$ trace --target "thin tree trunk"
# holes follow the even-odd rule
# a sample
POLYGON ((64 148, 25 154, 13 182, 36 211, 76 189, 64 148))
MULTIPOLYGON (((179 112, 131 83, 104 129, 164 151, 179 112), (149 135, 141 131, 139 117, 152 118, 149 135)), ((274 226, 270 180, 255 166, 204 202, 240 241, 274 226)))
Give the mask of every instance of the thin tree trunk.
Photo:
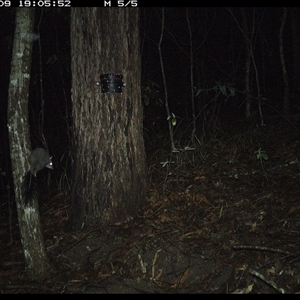
POLYGON ((251 107, 252 103, 251 96, 250 75, 251 71, 251 47, 249 39, 249 29, 247 23, 247 16, 245 12, 245 8, 240 8, 241 10, 242 15, 243 19, 242 26, 244 34, 245 40, 244 38, 245 46, 246 59, 245 62, 245 92, 246 96, 245 97, 245 111, 246 121, 249 122, 251 118, 251 107))
POLYGON ((242 27, 230 9, 228 9, 233 18, 240 29, 245 38, 245 44, 247 53, 246 66, 245 80, 246 100, 246 118, 248 122, 251 115, 251 104, 252 106, 251 95, 250 76, 251 66, 250 62, 252 62, 254 72, 255 76, 257 90, 258 108, 261 122, 261 126, 264 126, 264 119, 261 104, 261 96, 259 78, 253 49, 254 39, 255 25, 256 27, 255 17, 256 11, 253 7, 252 19, 253 21, 251 33, 247 24, 247 15, 244 7, 240 9, 242 16, 243 20, 242 22, 242 27))
POLYGON ((283 13, 282 20, 279 32, 279 46, 280 58, 283 76, 284 91, 283 110, 283 114, 288 120, 289 116, 289 105, 290 107, 289 98, 289 87, 288 76, 285 62, 283 44, 283 31, 284 29, 287 16, 287 9, 285 6, 283 9, 283 13))
POLYGON ((191 28, 188 11, 188 8, 186 8, 186 15, 188 26, 189 35, 190 51, 190 82, 191 94, 192 112, 193 130, 192 129, 191 140, 193 144, 194 142, 195 135, 196 129, 196 121, 195 106, 194 79, 194 59, 193 52, 192 33, 191 28))
POLYGON ((299 17, 300 19, 299 11, 300 11, 299 7, 292 7, 291 10, 292 33, 292 37, 293 57, 293 79, 292 92, 294 103, 296 106, 300 106, 300 22, 299 17))
POLYGON ((245 68, 245 95, 246 93, 245 100, 245 112, 246 120, 248 123, 251 119, 251 108, 252 104, 251 95, 250 78, 251 64, 251 54, 247 45, 246 55, 245 68))
POLYGON ((16 16, 14 40, 11 68, 10 79, 8 102, 8 122, 11 162, 13 173, 14 191, 21 235, 21 240, 25 257, 25 263, 28 274, 30 280, 41 280, 49 276, 51 269, 44 246, 44 242, 41 228, 38 204, 36 201, 29 207, 23 208, 22 203, 23 202, 21 189, 23 177, 26 171, 30 170, 29 161, 30 153, 31 149, 29 135, 28 110, 28 99, 31 63, 32 47, 32 38, 35 10, 32 8, 16 8, 16 16))
POLYGON ((171 147, 171 152, 173 151, 177 151, 175 149, 174 136, 173 129, 171 112, 170 112, 168 100, 168 94, 166 80, 164 66, 161 48, 161 45, 164 34, 164 25, 165 27, 164 21, 165 15, 164 8, 162 8, 162 17, 161 32, 159 41, 158 45, 158 49, 160 61, 161 70, 162 74, 164 87, 165 95, 164 99, 166 111, 167 113, 167 119, 169 130, 170 139, 171 147))

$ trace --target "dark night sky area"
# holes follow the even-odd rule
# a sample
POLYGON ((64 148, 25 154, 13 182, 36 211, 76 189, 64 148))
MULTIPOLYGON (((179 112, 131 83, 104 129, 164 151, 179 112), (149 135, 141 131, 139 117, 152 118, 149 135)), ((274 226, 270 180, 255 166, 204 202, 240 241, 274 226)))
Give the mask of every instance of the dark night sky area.
MULTIPOLYGON (((40 33, 40 41, 34 41, 30 101, 30 112, 31 134, 33 146, 41 146, 37 128, 41 94, 40 85, 40 67, 42 68, 43 88, 43 95, 45 102, 45 134, 49 144, 50 152, 63 153, 69 142, 70 106, 71 75, 70 70, 70 44, 69 9, 36 9, 35 33, 40 33), (40 66, 40 49, 42 65, 40 66)), ((226 8, 189 8, 189 20, 191 25, 194 61, 194 85, 196 90, 213 88, 218 83, 229 85, 240 91, 244 91, 245 67, 245 39, 238 26, 242 26, 244 18, 239 7, 230 9, 234 18, 226 8)), ((171 112, 175 114, 187 125, 191 122, 190 91, 190 50, 188 26, 185 8, 170 8, 165 8, 165 30, 162 43, 162 50, 171 112)), ((281 110, 283 93, 282 72, 279 54, 279 29, 283 12, 283 8, 245 8, 245 19, 250 33, 254 25, 252 45, 257 68, 262 96, 271 100, 269 104, 281 110)), ((158 43, 161 32, 161 8, 141 8, 140 26, 142 57, 142 86, 152 86, 158 92, 151 94, 150 104, 145 109, 145 126, 155 123, 155 119, 166 120, 166 113, 164 107, 157 104, 159 99, 163 99, 164 93, 158 50, 158 43)), ((7 159, 8 144, 6 128, 6 117, 7 95, 14 28, 14 9, 0 8, 0 36, 1 54, 0 59, 1 87, 0 92, 1 102, 1 166, 7 159)), ((243 101, 245 97, 242 93, 236 93, 235 97, 219 97, 218 100, 223 110, 222 119, 243 117, 243 101)), ((292 89, 293 68, 291 25, 290 12, 284 30, 284 47, 287 70, 292 89)), ((195 98, 196 114, 215 96, 208 93, 195 98)), ((251 72, 251 85, 253 96, 257 96, 257 91, 253 66, 251 72)), ((161 122, 162 129, 166 127, 166 121, 161 122)))

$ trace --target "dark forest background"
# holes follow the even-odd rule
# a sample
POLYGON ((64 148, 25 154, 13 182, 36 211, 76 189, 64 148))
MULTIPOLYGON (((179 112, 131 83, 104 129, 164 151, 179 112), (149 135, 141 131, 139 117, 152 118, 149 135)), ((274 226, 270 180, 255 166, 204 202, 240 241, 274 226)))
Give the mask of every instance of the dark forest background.
MULTIPOLYGON (((260 103, 266 126, 271 118, 274 121, 299 115, 299 88, 300 84, 299 51, 299 8, 288 8, 284 26, 282 43, 289 88, 289 114, 284 116, 283 105, 285 90, 280 52, 280 31, 285 8, 208 8, 194 7, 189 9, 187 18, 186 8, 165 8, 163 37, 161 32, 162 8, 141 8, 140 27, 142 62, 142 100, 144 104, 144 121, 146 150, 156 136, 164 135, 168 138, 168 126, 165 105, 165 89, 167 88, 170 112, 175 116, 177 125, 174 137, 190 137, 193 125, 193 112, 196 119, 196 137, 207 135, 218 126, 231 125, 238 131, 247 130, 247 126, 257 126, 261 121, 259 109, 260 103), (247 53, 247 41, 251 44, 252 54, 249 77, 250 90, 247 94, 245 89, 247 53), (161 46, 166 82, 164 86, 158 47, 158 43, 162 36, 161 46), (251 99, 251 118, 247 119, 245 115, 245 100, 248 95, 251 99), (193 57, 193 92, 191 88, 191 50, 193 57), (194 96, 194 110, 191 100, 194 96)), ((50 153, 53 154, 57 170, 63 172, 70 166, 70 158, 72 129, 71 108, 70 35, 70 10, 57 9, 36 9, 30 100, 30 128, 33 147, 43 146, 40 133, 44 132, 50 153), (40 128, 40 113, 43 108, 45 112, 45 128, 40 128), (41 99, 44 100, 45 108, 41 107, 41 99)), ((13 8, 9 9, 2 8, 0 12, 0 37, 1 53, 0 58, 1 78, 0 99, 1 103, 0 120, 1 143, 0 147, 1 185, 2 189, 8 186, 10 170, 9 153, 6 119, 7 96, 14 29, 15 12, 13 8)))

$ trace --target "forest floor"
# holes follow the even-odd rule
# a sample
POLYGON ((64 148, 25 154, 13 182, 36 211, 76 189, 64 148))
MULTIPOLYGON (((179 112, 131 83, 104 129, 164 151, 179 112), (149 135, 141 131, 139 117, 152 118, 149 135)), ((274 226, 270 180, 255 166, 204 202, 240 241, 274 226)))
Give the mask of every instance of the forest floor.
POLYGON ((177 138, 184 150, 171 154, 165 136, 157 135, 151 140, 147 149, 150 180, 147 203, 136 218, 128 222, 95 229, 88 232, 72 232, 68 230, 70 224, 68 199, 62 193, 58 193, 41 206, 41 215, 47 251, 56 272, 52 277, 40 283, 28 282, 24 268, 24 262, 16 221, 8 223, 7 212, 0 215, 6 217, 0 232, 0 293, 191 293, 235 293, 239 294, 256 293, 300 293, 300 190, 300 126, 280 122, 273 119, 267 127, 253 127, 243 131, 236 126, 225 126, 207 138, 198 138, 195 149, 186 148, 183 139, 177 138))

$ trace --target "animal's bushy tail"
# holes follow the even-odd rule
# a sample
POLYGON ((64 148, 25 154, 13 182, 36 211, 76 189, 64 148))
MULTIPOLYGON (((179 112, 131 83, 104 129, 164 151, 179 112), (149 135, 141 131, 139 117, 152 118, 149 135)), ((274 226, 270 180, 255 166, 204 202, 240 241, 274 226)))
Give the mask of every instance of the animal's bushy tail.
POLYGON ((30 172, 32 171, 27 171, 23 177, 22 187, 22 191, 23 205, 26 206, 31 205, 34 199, 38 199, 38 187, 37 178, 30 172))

